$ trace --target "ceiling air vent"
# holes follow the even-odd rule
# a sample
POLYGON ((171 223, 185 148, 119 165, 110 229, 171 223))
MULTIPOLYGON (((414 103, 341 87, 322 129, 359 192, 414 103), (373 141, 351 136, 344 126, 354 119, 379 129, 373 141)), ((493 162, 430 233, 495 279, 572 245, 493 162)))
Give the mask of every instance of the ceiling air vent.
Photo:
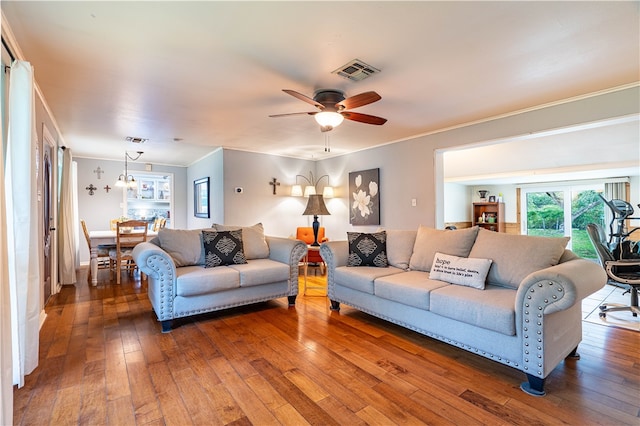
POLYGON ((143 143, 147 141, 149 139, 144 138, 136 137, 127 136, 129 137, 126 137, 126 141, 134 143, 143 143))
POLYGON ((340 67, 332 72, 333 73, 353 81, 360 81, 367 78, 372 75, 380 72, 380 70, 367 64, 362 61, 358 59, 355 59, 340 67))

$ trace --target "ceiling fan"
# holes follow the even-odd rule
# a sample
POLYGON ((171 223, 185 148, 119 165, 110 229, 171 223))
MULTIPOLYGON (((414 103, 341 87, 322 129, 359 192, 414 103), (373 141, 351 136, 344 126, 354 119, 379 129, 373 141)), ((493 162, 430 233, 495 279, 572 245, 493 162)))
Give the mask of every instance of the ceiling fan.
POLYGON ((269 117, 279 117, 297 115, 312 115, 321 127, 321 132, 326 132, 331 130, 341 124, 344 119, 355 121, 367 124, 381 125, 388 121, 384 118, 350 111, 352 109, 367 105, 382 99, 380 95, 373 91, 366 92, 346 98, 343 92, 336 90, 320 90, 315 93, 313 99, 293 90, 283 89, 284 92, 294 97, 310 104, 316 107, 319 111, 270 115, 269 117))

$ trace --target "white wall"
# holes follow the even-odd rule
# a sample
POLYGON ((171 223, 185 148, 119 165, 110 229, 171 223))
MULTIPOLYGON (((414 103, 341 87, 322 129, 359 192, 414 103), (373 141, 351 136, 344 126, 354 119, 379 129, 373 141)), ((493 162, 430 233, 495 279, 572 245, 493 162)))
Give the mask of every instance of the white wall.
POLYGON ((225 201, 223 188, 224 186, 223 150, 219 149, 188 167, 186 187, 183 189, 187 195, 187 201, 184 207, 187 220, 187 224, 181 228, 193 229, 204 228, 210 227, 212 223, 221 223, 224 219, 224 213, 225 201), (194 181, 208 176, 210 180, 210 191, 209 198, 210 218, 199 218, 194 216, 194 181))
POLYGON ((445 183, 444 188, 445 197, 444 198, 444 219, 445 223, 454 222, 472 222, 472 192, 468 186, 454 183, 445 183))
POLYGON ((266 235, 285 237, 294 236, 297 226, 310 226, 312 219, 307 216, 302 216, 308 199, 290 196, 291 186, 295 184, 296 175, 309 176, 310 170, 316 177, 315 162, 311 161, 224 149, 224 223, 232 225, 252 225, 259 222, 263 223, 266 235), (276 189, 276 195, 273 194, 273 187, 269 184, 275 177, 280 184, 276 189), (238 193, 234 190, 239 187, 243 189, 243 193, 238 193))

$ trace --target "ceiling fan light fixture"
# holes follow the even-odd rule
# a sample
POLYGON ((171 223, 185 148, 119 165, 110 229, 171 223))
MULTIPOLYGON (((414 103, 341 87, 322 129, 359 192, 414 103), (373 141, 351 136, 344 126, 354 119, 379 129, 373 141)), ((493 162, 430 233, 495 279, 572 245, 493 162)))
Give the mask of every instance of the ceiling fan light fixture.
POLYGON ((343 122, 344 118, 342 115, 336 112, 326 111, 315 113, 314 117, 316 121, 320 126, 334 128, 338 126, 343 122))

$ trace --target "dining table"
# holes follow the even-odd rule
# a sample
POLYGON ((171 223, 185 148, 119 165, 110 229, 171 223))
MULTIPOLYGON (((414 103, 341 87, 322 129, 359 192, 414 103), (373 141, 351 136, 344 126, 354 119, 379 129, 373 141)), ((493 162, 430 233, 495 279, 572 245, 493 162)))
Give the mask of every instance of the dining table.
MULTIPOLYGON (((98 259, 98 245, 116 245, 117 234, 116 230, 96 230, 94 231, 89 231, 89 236, 91 244, 90 259, 90 264, 92 281, 92 285, 97 285, 98 259)), ((148 230, 147 233, 147 240, 157 236, 157 231, 148 230)))

